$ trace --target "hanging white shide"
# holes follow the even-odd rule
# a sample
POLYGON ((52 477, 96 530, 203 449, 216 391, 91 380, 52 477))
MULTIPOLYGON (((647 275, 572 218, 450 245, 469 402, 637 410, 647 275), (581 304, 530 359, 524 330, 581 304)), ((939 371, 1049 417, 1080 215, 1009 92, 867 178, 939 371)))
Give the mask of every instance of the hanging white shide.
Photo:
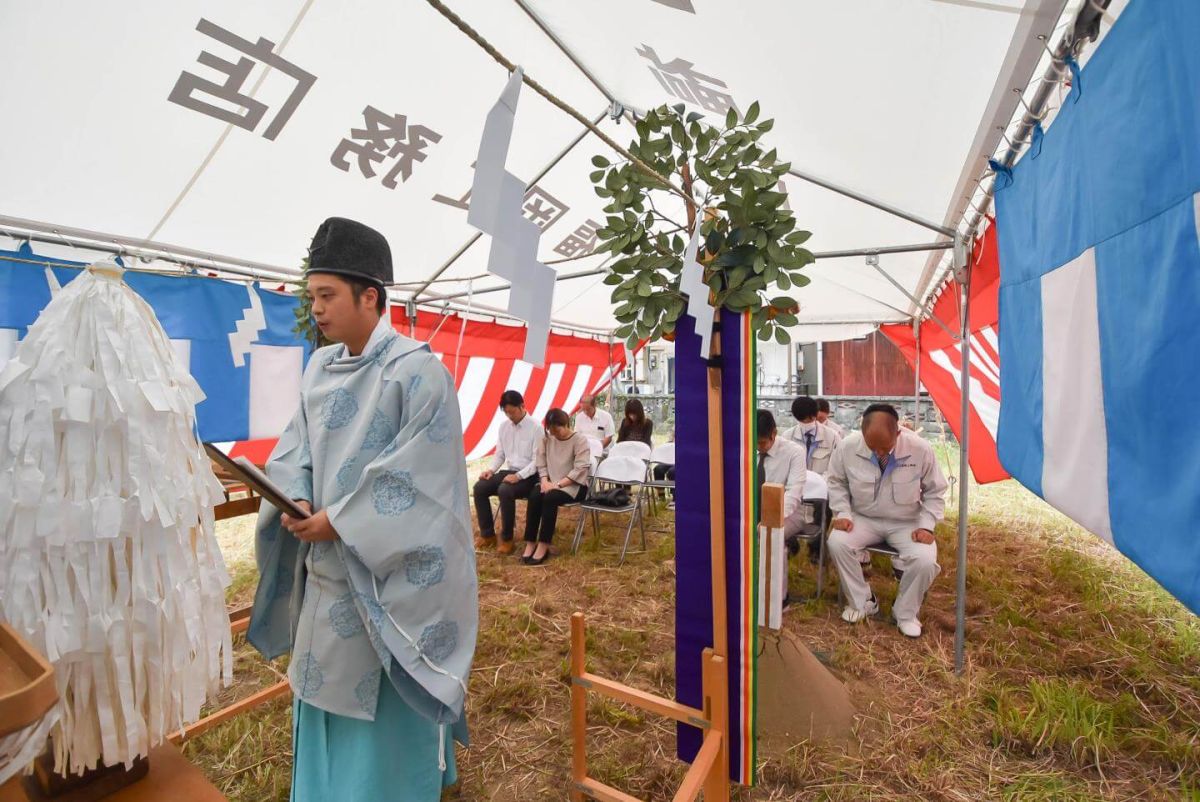
POLYGON ((223 495, 195 433, 195 404, 205 396, 177 359, 163 328, 148 305, 124 283, 119 266, 95 265, 56 293, 0 374, 0 614, 55 664, 62 716, 51 732, 56 771, 78 773, 98 765, 130 764, 183 725, 197 719, 206 697, 231 680, 232 654, 224 591, 230 582, 214 534, 214 506, 223 495))

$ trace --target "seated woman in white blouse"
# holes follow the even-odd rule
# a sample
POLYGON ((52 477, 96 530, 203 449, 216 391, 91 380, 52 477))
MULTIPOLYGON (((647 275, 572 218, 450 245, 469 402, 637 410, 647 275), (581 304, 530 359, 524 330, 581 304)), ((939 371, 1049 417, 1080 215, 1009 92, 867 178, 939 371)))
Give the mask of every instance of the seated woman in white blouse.
POLYGON ((561 506, 579 501, 586 491, 591 465, 591 449, 585 436, 572 430, 570 418, 564 410, 556 408, 548 412, 545 419, 547 434, 539 443, 536 454, 536 463, 540 481, 540 493, 531 495, 528 508, 529 523, 526 531, 532 528, 534 520, 538 520, 537 541, 527 539, 522 560, 525 565, 540 566, 550 557, 549 548, 554 536, 558 511, 561 506))

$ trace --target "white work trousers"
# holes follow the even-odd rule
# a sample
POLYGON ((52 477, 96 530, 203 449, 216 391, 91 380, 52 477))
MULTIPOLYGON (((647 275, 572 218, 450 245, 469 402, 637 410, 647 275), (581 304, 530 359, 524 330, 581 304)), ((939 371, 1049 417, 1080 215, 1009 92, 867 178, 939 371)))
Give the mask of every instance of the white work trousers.
POLYGON ((832 530, 828 540, 828 551, 838 571, 845 595, 850 605, 860 610, 865 607, 872 593, 863 573, 860 556, 865 548, 885 542, 900 553, 893 560, 894 567, 903 572, 893 610, 893 616, 898 620, 916 619, 925 595, 940 570, 937 560, 937 545, 916 542, 911 538, 918 522, 863 517, 856 515, 853 519, 853 531, 832 530))

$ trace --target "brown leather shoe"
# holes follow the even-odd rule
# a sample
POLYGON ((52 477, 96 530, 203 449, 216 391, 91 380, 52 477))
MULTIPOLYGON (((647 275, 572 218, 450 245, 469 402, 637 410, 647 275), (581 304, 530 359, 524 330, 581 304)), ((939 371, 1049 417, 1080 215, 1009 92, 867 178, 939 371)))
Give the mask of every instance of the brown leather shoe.
POLYGON ((495 537, 488 538, 481 536, 476 536, 474 540, 474 546, 476 550, 481 550, 491 548, 496 541, 495 537))
POLYGON ((514 545, 512 541, 507 541, 501 540, 497 547, 497 553, 502 556, 505 556, 513 553, 514 549, 514 545))

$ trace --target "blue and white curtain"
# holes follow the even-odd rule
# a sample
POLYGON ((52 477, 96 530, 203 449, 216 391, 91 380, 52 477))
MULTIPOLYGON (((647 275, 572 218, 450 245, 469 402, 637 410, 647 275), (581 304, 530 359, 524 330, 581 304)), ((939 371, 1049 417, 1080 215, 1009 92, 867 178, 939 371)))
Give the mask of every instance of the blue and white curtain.
MULTIPOLYGON (((289 294, 267 290, 259 286, 204 277, 178 277, 132 272, 126 272, 125 282, 150 304, 171 340, 176 351, 208 397, 197 406, 198 434, 203 441, 220 442, 277 437, 295 412, 304 365, 311 349, 294 331, 297 299, 289 294)), ((39 256, 26 244, 17 251, 0 251, 0 369, 15 351, 17 344, 51 298, 49 271, 62 286, 79 274, 82 264, 39 256)))
POLYGON ((1001 461, 1015 478, 1126 555, 1195 612, 1200 612, 1200 421, 1194 411, 1200 387, 1200 117, 1200 1, 1156 0, 1130 4, 1080 74, 1053 125, 1008 175, 996 176, 1001 273, 1000 306, 1001 405, 998 444, 1001 461))

